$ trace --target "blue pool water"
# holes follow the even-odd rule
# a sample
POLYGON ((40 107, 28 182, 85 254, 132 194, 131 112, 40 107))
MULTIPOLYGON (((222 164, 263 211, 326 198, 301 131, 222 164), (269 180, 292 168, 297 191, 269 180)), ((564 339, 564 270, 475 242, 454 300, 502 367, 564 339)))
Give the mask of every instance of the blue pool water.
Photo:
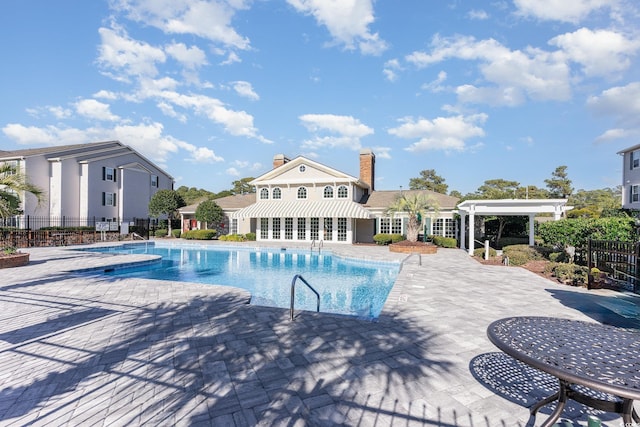
MULTIPOLYGON (((320 311, 370 318, 377 318, 394 283, 400 268, 398 263, 378 263, 342 258, 328 252, 320 254, 302 250, 286 250, 271 248, 236 248, 204 247, 189 245, 174 245, 166 246, 147 243, 143 244, 127 244, 122 246, 90 249, 91 251, 121 253, 154 254, 163 256, 161 262, 149 265, 127 268, 118 268, 103 274, 111 275, 234 286, 248 290, 252 294, 251 304, 288 308, 290 304, 291 281, 296 274, 301 275, 320 295, 320 311)), ((296 284, 295 308, 303 310, 315 310, 317 300, 314 294, 300 280, 296 284)))

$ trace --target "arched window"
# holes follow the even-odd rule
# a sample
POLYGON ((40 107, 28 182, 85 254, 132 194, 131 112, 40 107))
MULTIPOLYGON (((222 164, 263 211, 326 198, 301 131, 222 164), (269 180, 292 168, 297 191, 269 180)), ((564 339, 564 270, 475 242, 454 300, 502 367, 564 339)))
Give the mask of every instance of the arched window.
POLYGON ((306 187, 299 187, 297 193, 297 198, 300 199, 306 199, 307 197, 307 191, 306 187))
POLYGON ((281 199, 281 189, 279 188, 274 188, 272 192, 272 199, 281 199))
POLYGON ((348 198, 348 190, 347 186, 342 185, 338 187, 338 189, 337 194, 338 198, 348 198))
POLYGON ((326 199, 334 198, 333 197, 333 192, 334 194, 333 187, 331 186, 328 186, 324 187, 323 197, 326 199))
POLYGON ((269 192, 267 188, 262 188, 260 192, 260 199, 268 199, 269 197, 269 192))

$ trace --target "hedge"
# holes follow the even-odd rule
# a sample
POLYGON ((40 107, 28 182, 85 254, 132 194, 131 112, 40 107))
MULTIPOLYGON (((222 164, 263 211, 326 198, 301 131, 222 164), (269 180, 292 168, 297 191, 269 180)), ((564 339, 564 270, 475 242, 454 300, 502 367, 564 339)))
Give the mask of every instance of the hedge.
POLYGON ((379 245, 388 245, 392 243, 397 243, 397 242, 405 240, 404 236, 400 234, 394 234, 380 233, 373 236, 374 242, 379 245))
POLYGON ((217 235, 216 230, 190 230, 185 232, 182 236, 184 239, 191 240, 213 240, 217 235))
POLYGON ((432 242, 436 245, 440 247, 449 248, 456 248, 457 246, 457 240, 454 238, 434 235, 433 237, 432 235, 432 242))

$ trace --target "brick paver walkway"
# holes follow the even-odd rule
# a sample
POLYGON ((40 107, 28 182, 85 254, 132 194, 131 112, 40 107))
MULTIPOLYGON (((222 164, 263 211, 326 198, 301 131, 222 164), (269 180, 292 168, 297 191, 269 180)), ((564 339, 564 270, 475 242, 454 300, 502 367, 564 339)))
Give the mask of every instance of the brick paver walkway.
MULTIPOLYGON (((30 266, 0 270, 0 425, 75 426, 185 425, 244 426, 262 425, 433 426, 532 426, 527 407, 554 389, 556 383, 502 355, 486 338, 486 327, 492 320, 513 315, 545 315, 625 323, 637 321, 609 311, 621 298, 611 291, 591 291, 559 285, 517 267, 481 266, 462 250, 440 249, 436 255, 407 258, 379 321, 373 322, 340 316, 303 312, 291 323, 287 310, 248 305, 249 293, 235 288, 112 277, 71 275, 70 270, 116 264, 148 257, 109 255, 50 248, 32 249, 30 266)), ((333 253, 376 259, 405 259, 404 255, 389 253, 386 247, 336 246, 333 253)), ((564 418, 586 427, 587 409, 572 403, 564 418)), ((610 414, 597 414, 607 426, 622 426, 619 418, 610 414)), ((538 422, 551 412, 549 407, 542 409, 538 422)))

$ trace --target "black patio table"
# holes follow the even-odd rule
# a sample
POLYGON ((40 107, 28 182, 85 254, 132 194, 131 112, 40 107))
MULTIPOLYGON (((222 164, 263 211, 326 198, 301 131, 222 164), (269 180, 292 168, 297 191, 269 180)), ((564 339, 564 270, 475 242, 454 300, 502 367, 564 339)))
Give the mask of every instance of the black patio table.
POLYGON ((640 420, 633 406, 634 400, 640 399, 640 331, 583 321, 546 317, 511 317, 495 321, 488 326, 487 334, 492 343, 505 353, 531 366, 554 376, 559 379, 559 391, 535 404, 529 411, 533 417, 541 407, 557 400, 557 406, 548 419, 543 423, 541 427, 551 427, 560 416, 569 398, 598 410, 622 414, 624 425, 636 425, 640 420), (584 388, 612 395, 612 399, 601 399, 583 392, 584 388))

